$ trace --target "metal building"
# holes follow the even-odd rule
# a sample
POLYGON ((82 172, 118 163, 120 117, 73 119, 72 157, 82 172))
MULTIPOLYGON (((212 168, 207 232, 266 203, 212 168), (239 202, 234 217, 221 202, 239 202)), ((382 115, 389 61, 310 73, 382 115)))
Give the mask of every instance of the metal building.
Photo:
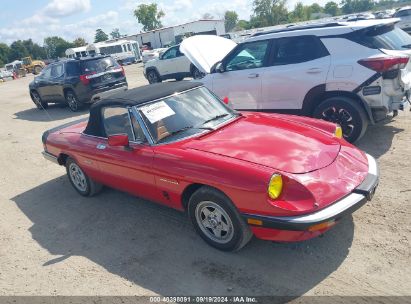
POLYGON ((224 20, 199 20, 197 21, 189 22, 187 23, 170 27, 167 27, 124 37, 121 38, 132 40, 136 40, 141 45, 147 45, 153 48, 161 48, 180 43, 183 39, 185 37, 202 34, 217 35, 221 35, 225 34, 224 20))

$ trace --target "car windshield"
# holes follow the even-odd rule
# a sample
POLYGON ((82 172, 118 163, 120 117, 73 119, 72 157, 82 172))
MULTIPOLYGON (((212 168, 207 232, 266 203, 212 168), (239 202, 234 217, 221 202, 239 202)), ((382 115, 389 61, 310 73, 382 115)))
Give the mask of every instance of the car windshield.
POLYGON ((153 139, 157 143, 164 143, 182 139, 208 130, 212 130, 218 125, 237 116, 237 113, 227 107, 214 95, 204 87, 200 87, 195 89, 180 93, 151 103, 143 106, 137 107, 137 111, 139 112, 153 139))

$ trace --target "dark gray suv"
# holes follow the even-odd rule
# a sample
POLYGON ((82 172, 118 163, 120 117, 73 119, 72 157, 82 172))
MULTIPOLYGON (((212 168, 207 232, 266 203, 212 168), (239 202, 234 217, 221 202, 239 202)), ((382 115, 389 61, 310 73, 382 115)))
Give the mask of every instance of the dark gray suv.
POLYGON ((96 56, 77 59, 69 59, 53 63, 44 68, 40 75, 36 77, 29 85, 30 95, 38 109, 46 109, 49 103, 66 103, 72 111, 78 111, 85 103, 92 103, 112 94, 118 91, 122 91, 127 90, 128 86, 123 67, 118 64, 111 56, 96 56))

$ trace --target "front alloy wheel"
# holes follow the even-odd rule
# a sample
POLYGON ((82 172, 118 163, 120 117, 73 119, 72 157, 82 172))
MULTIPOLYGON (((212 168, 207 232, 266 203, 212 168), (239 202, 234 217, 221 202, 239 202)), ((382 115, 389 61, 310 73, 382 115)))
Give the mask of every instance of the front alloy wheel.
POLYGON ((188 207, 188 213, 193 224, 198 234, 210 245, 220 250, 227 251, 233 251, 238 250, 245 246, 252 237, 252 233, 248 225, 238 212, 231 200, 223 193, 212 187, 204 186, 193 193, 189 200, 188 207))
POLYGON ((234 234, 234 228, 230 217, 225 210, 215 203, 210 201, 203 201, 198 204, 195 211, 196 220, 198 225, 203 232, 211 239, 218 243, 225 244, 229 242, 232 238, 234 234))

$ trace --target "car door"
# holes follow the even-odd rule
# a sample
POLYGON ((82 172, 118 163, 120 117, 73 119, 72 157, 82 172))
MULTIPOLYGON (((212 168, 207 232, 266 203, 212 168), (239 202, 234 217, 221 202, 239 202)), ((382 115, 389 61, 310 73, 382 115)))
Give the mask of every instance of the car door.
POLYGON ((177 46, 169 49, 160 57, 160 63, 158 66, 159 73, 163 76, 176 73, 177 67, 178 66, 177 57, 178 48, 177 46))
POLYGON ((49 101, 51 92, 50 93, 49 83, 51 75, 51 73, 52 65, 50 65, 45 68, 44 68, 39 76, 35 78, 35 82, 37 89, 38 92, 43 101, 49 101))
POLYGON ((107 137, 111 135, 120 134, 127 134, 130 141, 130 148, 119 147, 115 147, 108 145, 108 138, 99 138, 96 142, 95 152, 98 156, 98 164, 104 179, 104 183, 112 187, 149 199, 158 201, 158 194, 155 190, 155 180, 152 171, 153 155, 153 151, 151 147, 148 143, 133 115, 128 108, 119 106, 110 106, 102 109, 103 128, 107 137))
POLYGON ((190 70, 191 64, 190 60, 182 53, 177 48, 177 56, 175 61, 176 63, 176 73, 178 73, 185 77, 186 76, 191 72, 190 70))
POLYGON ((301 109, 305 97, 309 90, 315 87, 326 83, 327 76, 331 61, 329 53, 318 37, 312 36, 297 36, 295 37, 287 37, 274 40, 270 56, 269 67, 266 71, 262 79, 262 88, 261 109, 301 109))
POLYGON ((64 63, 60 63, 54 64, 51 69, 51 75, 48 82, 48 90, 50 95, 50 99, 51 99, 56 102, 61 102, 65 100, 64 95, 63 89, 64 85, 64 63))
POLYGON ((219 72, 212 74, 212 89, 219 97, 223 98, 228 97, 231 104, 235 109, 258 109, 258 105, 261 100, 261 81, 262 77, 265 72, 268 61, 268 55, 270 47, 270 40, 261 40, 244 43, 240 45, 227 57, 223 59, 222 66, 223 72, 219 72))

